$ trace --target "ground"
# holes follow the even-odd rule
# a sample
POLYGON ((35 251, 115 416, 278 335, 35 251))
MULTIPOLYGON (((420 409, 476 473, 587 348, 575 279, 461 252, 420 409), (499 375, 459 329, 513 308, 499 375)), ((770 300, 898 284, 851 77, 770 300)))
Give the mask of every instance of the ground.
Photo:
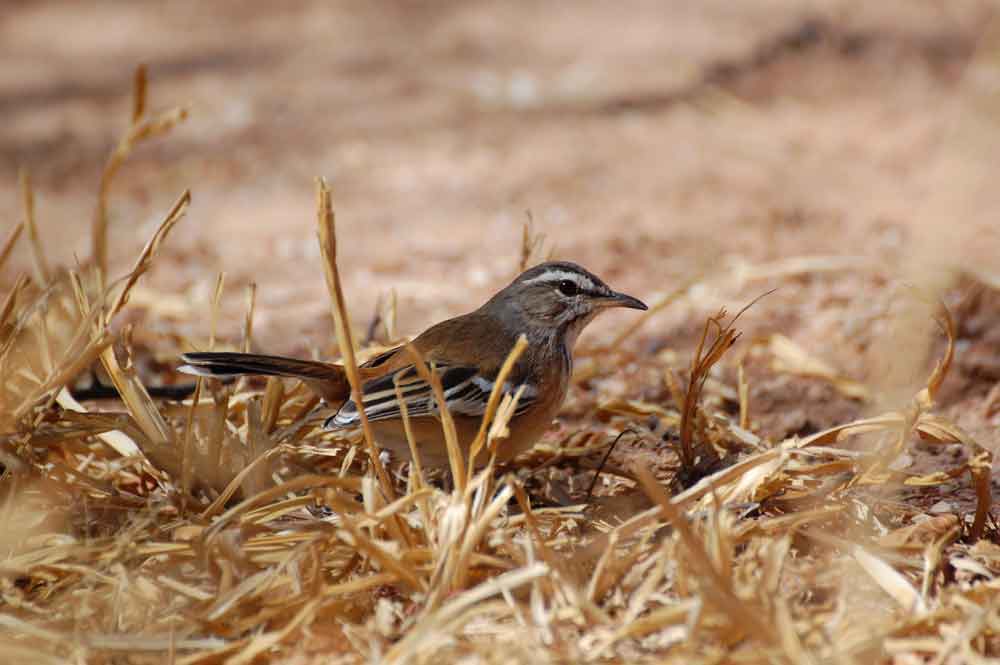
MULTIPOLYGON (((242 331, 246 283, 258 283, 254 336, 258 350, 296 354, 334 351, 321 264, 314 237, 313 177, 326 176, 334 189, 345 291, 359 326, 373 315, 378 299, 395 289, 399 332, 412 335, 436 320, 473 308, 515 273, 523 225, 529 217, 555 256, 583 263, 621 289, 651 300, 693 280, 703 282, 699 295, 651 320, 641 332, 655 342, 688 348, 704 314, 725 303, 732 310, 769 288, 781 287, 743 318, 748 334, 782 333, 844 373, 896 399, 920 384, 924 372, 886 373, 887 354, 923 358, 935 330, 918 321, 912 345, 897 344, 912 322, 893 325, 881 318, 904 280, 932 289, 953 283, 938 272, 962 269, 982 280, 996 279, 1000 233, 991 216, 999 195, 987 180, 1000 144, 1000 131, 984 113, 990 101, 989 8, 973 2, 872 8, 863 3, 634 3, 612 12, 604 3, 576 3, 571 12, 555 4, 399 3, 353 6, 307 2, 255 6, 177 2, 167 6, 22 2, 0 20, 0 100, 6 119, 0 132, 0 199, 16 220, 18 168, 28 168, 37 191, 39 226, 55 265, 88 255, 91 211, 101 167, 128 117, 132 69, 148 63, 154 108, 184 104, 191 117, 166 140, 140 150, 113 190, 110 256, 122 272, 181 190, 192 189, 194 203, 148 283, 194 309, 208 311, 218 271, 227 273, 219 335, 234 342, 242 331), (782 259, 837 256, 848 262, 827 271, 785 276, 782 259)), ((972 372, 983 389, 995 381, 994 340, 981 340, 977 362, 960 345, 958 361, 992 366, 972 372)), ((156 321, 157 328, 204 342, 209 328, 208 316, 156 321)), ((996 418, 967 422, 984 444, 997 446, 996 418)), ((610 335, 629 315, 616 313, 599 322, 590 339, 610 335)), ((5 271, 9 278, 31 262, 24 242, 5 271)), ((997 310, 988 303, 974 337, 985 335, 997 310)), ((952 389, 953 401, 975 397, 952 389)))
MULTIPOLYGON (((0 22, 0 200, 7 228, 20 218, 18 169, 27 169, 36 192, 38 225, 51 266, 89 257, 91 219, 102 166, 128 121, 133 68, 148 64, 152 109, 184 105, 190 117, 166 137, 140 146, 111 189, 111 272, 123 273, 181 191, 191 189, 193 202, 142 286, 162 300, 126 316, 162 341, 149 346, 159 369, 147 381, 174 381, 167 371, 180 344, 206 345, 212 296, 218 272, 227 274, 217 334, 224 342, 239 344, 249 282, 257 283, 253 348, 271 353, 332 355, 336 351, 315 231, 314 177, 324 175, 333 190, 343 287, 359 332, 391 289, 398 295, 397 330, 412 335, 436 320, 474 308, 516 273, 526 221, 555 257, 581 262, 615 287, 651 302, 689 285, 688 294, 645 322, 628 348, 686 367, 706 316, 725 306, 732 312, 766 291, 777 289, 741 316, 737 353, 747 352, 753 431, 774 442, 905 405, 924 383, 945 343, 925 304, 940 296, 957 320, 956 360, 940 392, 939 409, 990 451, 1000 449, 1000 264, 1000 232, 993 218, 1000 192, 991 181, 1000 147, 996 117, 997 37, 985 2, 867 3, 848 1, 553 3, 426 2, 140 3, 9 2, 0 22), (778 333, 866 391, 865 400, 846 394, 831 381, 774 371, 762 341, 778 333)), ((925 508, 944 500, 968 514, 975 498, 966 474, 943 486, 895 497, 925 508)), ((900 467, 917 474, 941 469, 963 451, 916 444, 900 467)), ((634 320, 631 313, 614 313, 596 323, 580 344, 598 346, 634 320)), ((24 237, 0 275, 0 291, 33 264, 24 237)), ((626 443, 615 459, 622 466, 643 446, 626 443)), ((726 361, 717 378, 735 386, 735 363, 726 361)))

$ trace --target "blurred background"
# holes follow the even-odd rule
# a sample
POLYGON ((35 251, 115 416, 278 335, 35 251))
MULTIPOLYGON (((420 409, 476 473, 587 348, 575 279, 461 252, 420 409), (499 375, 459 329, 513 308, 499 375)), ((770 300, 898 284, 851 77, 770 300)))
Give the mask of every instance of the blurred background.
MULTIPOLYGON (((191 117, 169 136, 139 149, 112 188, 111 258, 115 273, 124 271, 181 190, 191 188, 194 204, 167 244, 147 284, 165 299, 208 312, 217 272, 227 272, 221 336, 238 340, 249 280, 259 283, 255 336, 258 349, 287 353, 330 348, 329 310, 315 238, 313 177, 327 176, 334 192, 345 289, 359 327, 371 316, 378 296, 397 289, 400 333, 408 333, 476 305, 516 272, 523 226, 529 217, 556 257, 582 262, 622 289, 651 300, 689 279, 804 257, 835 255, 879 266, 879 273, 843 274, 843 265, 816 280, 792 279, 762 306, 757 321, 799 338, 854 373, 867 372, 864 356, 824 348, 831 335, 850 340, 852 320, 869 316, 874 291, 895 277, 910 279, 931 267, 961 266, 985 275, 997 273, 995 158, 999 144, 992 97, 997 87, 988 3, 959 1, 869 3, 852 1, 556 2, 91 2, 6 0, 0 19, 0 198, 5 227, 20 219, 16 169, 29 168, 38 196, 38 227, 55 264, 88 257, 90 224, 102 165, 129 121, 132 72, 138 63, 149 64, 151 108, 186 106, 191 117), (803 305, 828 314, 804 316, 803 305)), ((703 321, 680 307, 648 334, 689 336, 703 321)), ((775 280, 744 280, 705 304, 741 302, 775 284, 775 280)), ((154 325, 204 339, 208 317, 173 321, 164 306, 154 325)), ((31 265, 27 243, 21 241, 0 282, 31 265)), ((624 321, 608 317, 604 331, 624 321)))

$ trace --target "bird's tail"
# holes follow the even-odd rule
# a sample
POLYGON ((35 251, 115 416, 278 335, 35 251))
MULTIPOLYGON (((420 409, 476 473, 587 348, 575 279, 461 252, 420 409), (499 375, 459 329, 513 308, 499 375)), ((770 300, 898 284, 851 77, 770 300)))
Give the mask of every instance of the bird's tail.
POLYGON ((340 404, 350 396, 350 387, 343 367, 327 363, 277 356, 232 352, 193 352, 180 355, 185 364, 178 368, 179 372, 200 376, 223 378, 242 375, 259 375, 288 377, 300 379, 331 405, 340 404))

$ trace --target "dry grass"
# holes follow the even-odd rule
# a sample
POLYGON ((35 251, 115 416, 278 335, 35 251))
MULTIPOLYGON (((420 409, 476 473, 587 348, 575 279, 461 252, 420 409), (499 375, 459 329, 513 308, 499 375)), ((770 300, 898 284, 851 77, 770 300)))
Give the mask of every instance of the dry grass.
MULTIPOLYGON (((131 330, 112 327, 137 280, 156 262, 157 251, 188 205, 182 194, 125 278, 106 282, 106 213, 112 176, 138 140, 167 130, 181 110, 146 119, 142 73, 137 75, 133 126, 111 159, 101 185, 91 262, 71 270, 49 267, 34 223, 30 182, 23 177, 24 226, 36 257, 34 277, 17 280, 0 311, 0 423, 2 427, 0 659, 6 662, 250 663, 255 662, 715 662, 766 663, 977 662, 1000 655, 1000 547, 989 519, 991 454, 935 410, 935 398, 953 360, 954 325, 946 310, 937 317, 948 345, 938 365, 908 406, 802 437, 769 442, 752 431, 746 376, 738 374, 736 420, 715 399, 728 390, 714 366, 736 333, 713 318, 717 341, 703 339, 683 381, 668 358, 636 352, 627 329, 611 345, 586 353, 574 408, 579 415, 557 445, 540 445, 516 473, 501 474, 492 461, 477 474, 449 432, 453 492, 441 491, 415 463, 405 476, 381 463, 371 433, 324 433, 314 398, 300 387, 269 380, 265 389, 201 382, 184 403, 156 403, 136 375, 131 330), (547 493, 569 499, 544 508, 522 469, 568 468, 589 479, 586 467, 604 454, 604 437, 651 417, 683 447, 657 446, 664 469, 618 464, 589 505, 573 503, 584 495, 575 483, 548 482, 547 493), (921 487, 964 475, 970 478, 979 500, 973 515, 930 515, 901 502, 870 502, 862 490, 891 483, 921 487), (968 461, 933 474, 912 477, 892 464, 918 438, 933 444, 959 443, 969 449, 968 461), (98 361, 123 397, 111 410, 86 409, 66 389, 98 361), (599 382, 631 364, 656 377, 664 400, 640 400, 628 383, 599 382), (672 495, 665 486, 709 451, 719 463, 672 495)), ((335 231, 329 190, 318 184, 318 228, 340 349, 357 390, 356 362, 369 350, 355 348, 337 273, 335 231)), ((862 401, 865 389, 776 335, 759 345, 776 360, 772 371, 816 377, 862 401)), ((474 451, 488 455, 503 443, 504 425, 517 402, 494 394, 474 451)), ((254 291, 250 290, 244 344, 251 338, 254 291)), ((0 253, 4 259, 22 234, 18 225, 0 253)), ((525 263, 541 245, 525 235, 525 263)), ((658 308, 688 295, 686 288, 662 300, 658 308)))

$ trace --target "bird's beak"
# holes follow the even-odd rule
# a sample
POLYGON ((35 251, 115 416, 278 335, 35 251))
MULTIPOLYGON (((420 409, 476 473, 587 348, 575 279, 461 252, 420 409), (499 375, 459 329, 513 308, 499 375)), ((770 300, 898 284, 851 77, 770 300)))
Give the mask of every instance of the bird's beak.
POLYGON ((621 307, 642 310, 648 310, 648 306, 640 300, 636 298, 626 294, 618 292, 611 292, 613 293, 601 302, 606 307, 621 307))

